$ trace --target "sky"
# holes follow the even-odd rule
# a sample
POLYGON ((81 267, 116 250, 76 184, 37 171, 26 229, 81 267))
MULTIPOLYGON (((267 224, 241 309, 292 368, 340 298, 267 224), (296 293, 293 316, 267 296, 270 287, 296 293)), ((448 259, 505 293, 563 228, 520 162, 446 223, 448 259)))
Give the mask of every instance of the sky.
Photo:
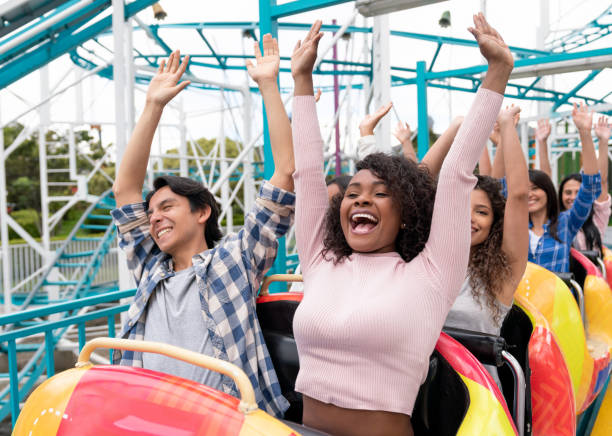
MULTIPOLYGON (((389 14, 390 29, 472 39, 466 29, 471 24, 472 14, 480 10, 484 3, 488 20, 500 33, 509 45, 536 48, 538 44, 538 28, 542 23, 540 1, 518 0, 511 2, 472 0, 451 0, 423 7, 389 14), (437 24, 441 14, 447 10, 451 12, 452 27, 444 29, 437 24)), ((162 1, 161 3, 168 15, 163 23, 238 21, 258 21, 258 2, 254 0, 226 0, 222 2, 187 0, 162 1)), ((228 136, 241 139, 243 125, 238 109, 234 110, 234 119, 228 115, 222 118, 214 110, 220 106, 219 93, 188 90, 181 94, 182 103, 187 115, 188 136, 192 138, 218 136, 222 125, 228 136)), ((581 27, 610 6, 610 0, 549 0, 549 20, 552 33, 581 27)), ((84 117, 85 122, 112 121, 114 116, 113 83, 97 77, 84 80, 82 88, 84 117)), ((38 73, 34 72, 0 92, 0 114, 3 122, 10 120, 41 99, 38 73)), ((434 121, 434 131, 443 131, 452 116, 464 114, 468 109, 474 94, 432 89, 428 92, 429 112, 434 121)), ((418 60, 431 60, 436 44, 391 37, 390 44, 391 64, 397 66, 414 67, 418 60)), ((481 64, 483 60, 476 48, 444 46, 435 65, 436 71, 481 64)), ((240 30, 207 30, 206 35, 218 52, 232 54, 252 54, 252 42, 242 39, 240 30)), ((391 89, 391 97, 396 110, 390 115, 393 126, 400 118, 416 128, 416 89, 410 86, 391 89)), ((288 22, 311 23, 318 18, 329 24, 335 18, 341 25, 350 17, 354 6, 353 2, 282 19, 288 22)), ((180 48, 184 52, 207 52, 195 31, 161 29, 160 34, 172 48, 180 48)), ((76 120, 77 100, 76 89, 71 89, 53 101, 52 118, 58 121, 76 120)), ((356 136, 358 122, 365 112, 365 97, 356 93, 351 95, 350 108, 341 115, 342 130, 356 136)), ((197 76, 244 85, 246 79, 245 72, 234 71, 223 73, 217 70, 193 70, 197 76)), ((611 74, 607 69, 583 89, 583 93, 595 97, 604 96, 609 90, 611 74)), ((363 51, 364 43, 361 37, 354 37, 350 43, 341 42, 338 48, 339 58, 357 60, 363 51)), ((584 72, 560 75, 547 80, 550 87, 561 90, 569 90, 588 73, 584 72)), ((52 87, 73 68, 72 62, 65 56, 49 65, 52 87)), ((330 126, 333 113, 333 94, 326 92, 318 105, 322 126, 330 126)), ((281 54, 289 56, 296 41, 302 37, 303 31, 282 31, 279 37, 281 54)), ((174 147, 179 137, 178 129, 169 127, 162 130, 156 142, 161 150, 174 147)), ((140 31, 134 34, 134 46, 144 52, 159 53, 159 48, 140 31)), ((525 116, 538 115, 538 104, 523 101, 520 105, 525 116)), ((98 57, 110 60, 111 55, 99 46, 90 43, 86 46, 94 51, 98 57)), ((162 122, 168 124, 177 124, 179 112, 168 110, 162 122)), ((258 109, 252 117, 253 133, 261 129, 261 114, 258 109)), ((136 91, 136 114, 141 111, 144 100, 144 90, 136 91)), ((145 22, 154 23, 152 11, 148 8, 138 15, 145 22)), ((328 86, 333 83, 331 77, 316 78, 315 86, 328 86)), ((113 142, 114 129, 103 128, 104 142, 113 142)), ((609 47, 609 36, 585 48, 609 47)), ((283 74, 280 80, 283 87, 291 88, 292 84, 290 74, 283 74)), ((358 16, 355 24, 371 26, 372 20, 358 16)), ((99 39, 102 44, 112 48, 112 34, 99 39)), ((240 97, 228 94, 229 104, 240 106, 240 97)), ((21 119, 25 123, 38 123, 35 113, 21 119)), ((74 80, 76 76, 69 72, 60 88, 74 80)), ((326 47, 332 35, 325 35, 320 47, 326 47)), ((354 78, 351 83, 359 83, 364 79, 354 78)), ((340 83, 346 83, 347 77, 342 77, 340 83)))

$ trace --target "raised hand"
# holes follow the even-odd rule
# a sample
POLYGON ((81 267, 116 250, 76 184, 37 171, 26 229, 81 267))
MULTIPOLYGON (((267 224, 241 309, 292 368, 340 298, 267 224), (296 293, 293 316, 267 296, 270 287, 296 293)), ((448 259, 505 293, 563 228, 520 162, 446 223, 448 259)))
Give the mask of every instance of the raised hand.
POLYGON ((280 58, 277 39, 266 33, 263 37, 263 56, 260 50, 259 45, 256 41, 254 44, 254 52, 256 63, 256 65, 249 60, 246 61, 246 65, 248 73, 253 80, 258 84, 264 81, 276 81, 279 72, 280 58))
POLYGON ((548 119, 540 119, 536 128, 535 137, 538 142, 546 142, 551 132, 551 125, 548 119))
POLYGON ((311 27, 303 41, 298 41, 294 49, 291 59, 291 71, 294 79, 299 76, 311 76, 317 56, 317 51, 319 42, 323 35, 320 31, 321 25, 322 24, 321 20, 317 20, 311 27))
POLYGON ((481 54, 486 58, 490 67, 497 66, 508 68, 511 70, 513 68, 514 62, 511 52, 501 36, 486 20, 483 14, 481 13, 473 15, 474 27, 468 28, 478 42, 481 54))
POLYGON ((600 116, 595 125, 595 135, 599 138, 600 144, 607 144, 609 140, 611 133, 611 126, 606 116, 600 116))
POLYGON ((588 110, 588 109, 582 102, 578 107, 575 102, 573 105, 572 118, 575 125, 579 132, 584 133, 588 133, 589 135, 592 127, 593 112, 588 110))
POLYGON ((146 101, 157 105, 164 106, 178 94, 182 90, 192 82, 188 81, 178 82, 186 70, 189 60, 189 56, 185 56, 180 63, 180 50, 172 52, 166 63, 164 59, 161 61, 157 72, 150 82, 146 96, 146 101))
POLYGON ((367 114, 359 124, 360 136, 374 135, 374 129, 379 122, 390 110, 393 104, 394 103, 390 102, 385 105, 381 106, 377 111, 371 114, 367 114))
POLYGON ((399 140, 401 144, 407 143, 411 141, 412 132, 408 124, 409 123, 399 121, 393 133, 395 137, 399 140))
POLYGON ((497 120, 494 125, 493 131, 491 133, 489 137, 490 140, 497 146, 500 142, 500 128, 499 123, 497 120))
POLYGON ((501 126, 506 125, 511 123, 514 128, 520 119, 520 114, 521 108, 517 106, 512 105, 510 106, 506 106, 506 108, 501 110, 498 116, 497 123, 501 126))

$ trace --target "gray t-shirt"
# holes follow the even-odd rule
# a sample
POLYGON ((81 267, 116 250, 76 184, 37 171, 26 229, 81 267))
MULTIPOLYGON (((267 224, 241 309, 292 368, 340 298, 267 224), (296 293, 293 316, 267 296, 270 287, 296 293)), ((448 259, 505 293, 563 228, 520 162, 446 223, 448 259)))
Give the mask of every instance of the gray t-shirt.
MULTIPOLYGON (((215 355, 201 310, 201 303, 193 267, 175 273, 175 275, 160 282, 148 301, 145 325, 144 340, 166 343, 210 356, 215 355)), ((158 354, 150 353, 143 353, 143 367, 149 369, 170 374, 195 381, 214 388, 220 388, 222 378, 221 374, 204 369, 198 366, 158 354)))
MULTIPOLYGON (((477 298, 472 294, 468 276, 462 285, 461 290, 448 315, 444 325, 447 327, 458 328, 478 332, 486 333, 499 336, 502 323, 511 306, 507 306, 496 300, 496 303, 501 310, 500 321, 496 323, 487 305, 485 298, 481 295, 477 298)), ((499 379, 496 367, 491 365, 484 365, 493 378, 501 389, 501 383, 499 379)))

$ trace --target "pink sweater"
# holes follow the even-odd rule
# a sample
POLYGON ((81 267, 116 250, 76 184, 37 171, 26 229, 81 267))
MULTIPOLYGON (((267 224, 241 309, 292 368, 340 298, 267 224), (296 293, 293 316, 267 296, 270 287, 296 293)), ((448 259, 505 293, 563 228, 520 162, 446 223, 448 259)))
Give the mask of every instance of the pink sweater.
POLYGON ((472 173, 500 109, 503 96, 485 89, 480 89, 440 171, 429 240, 421 253, 410 262, 404 262, 398 253, 371 254, 355 253, 337 266, 321 256, 324 218, 328 203, 323 171, 323 146, 313 96, 295 96, 293 106, 293 134, 296 168, 294 175, 296 194, 296 240, 304 281, 304 298, 295 314, 294 329, 300 360, 300 368, 295 389, 312 398, 344 408, 389 411, 411 415, 418 390, 428 372, 428 362, 445 320, 466 276, 470 242, 470 194, 477 181, 472 173))

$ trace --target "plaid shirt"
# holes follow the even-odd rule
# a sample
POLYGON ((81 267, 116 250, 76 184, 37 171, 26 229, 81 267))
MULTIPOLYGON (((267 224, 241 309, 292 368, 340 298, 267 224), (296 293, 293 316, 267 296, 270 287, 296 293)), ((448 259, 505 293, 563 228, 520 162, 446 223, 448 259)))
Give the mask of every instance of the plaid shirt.
MULTIPOLYGON (((203 333, 210 335, 214 350, 214 357, 233 363, 245 371, 253 386, 259 407, 274 416, 281 417, 289 404, 282 394, 256 315, 255 298, 264 275, 274 262, 278 245, 277 239, 283 236, 291 226, 294 214, 295 195, 274 186, 267 182, 262 187, 253 209, 245 218, 245 225, 239 232, 228 235, 215 247, 192 257, 200 298, 202 315, 209 331, 203 333)), ((119 229, 120 247, 126 252, 128 264, 137 284, 137 291, 128 312, 120 337, 141 340, 144 336, 147 302, 160 282, 174 275, 171 258, 160 250, 151 237, 144 203, 126 205, 111 212, 119 229)), ((123 365, 142 367, 142 352, 115 351, 113 362, 123 365)), ((237 388, 229 377, 223 375, 221 388, 225 393, 238 396, 237 388)))
MULTIPOLYGON (((543 225, 544 232, 539 240, 534 254, 529 250, 528 260, 554 272, 569 272, 569 260, 571 244, 576 235, 588 217, 593 203, 601 192, 601 174, 591 175, 582 174, 582 183, 571 209, 559 213, 557 228, 557 236, 559 240, 554 239, 548 231, 550 221, 543 225)), ((528 226, 532 228, 531 221, 528 226)), ((534 237, 530 233, 530 238, 534 237)))

